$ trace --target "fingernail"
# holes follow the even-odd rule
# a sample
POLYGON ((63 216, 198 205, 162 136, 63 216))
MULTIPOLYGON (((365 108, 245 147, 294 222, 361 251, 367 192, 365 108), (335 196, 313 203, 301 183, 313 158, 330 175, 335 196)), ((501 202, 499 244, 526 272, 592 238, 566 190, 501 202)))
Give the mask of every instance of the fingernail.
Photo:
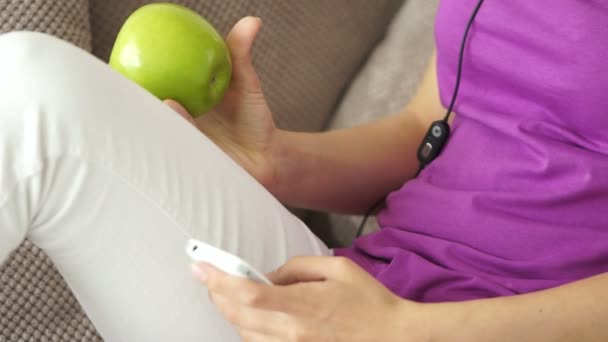
POLYGON ((194 264, 192 264, 191 267, 191 271, 194 276, 203 282, 205 282, 206 281, 208 276, 206 272, 198 265, 194 264))
POLYGON ((263 23, 263 20, 259 17, 255 17, 261 22, 259 23, 263 23))

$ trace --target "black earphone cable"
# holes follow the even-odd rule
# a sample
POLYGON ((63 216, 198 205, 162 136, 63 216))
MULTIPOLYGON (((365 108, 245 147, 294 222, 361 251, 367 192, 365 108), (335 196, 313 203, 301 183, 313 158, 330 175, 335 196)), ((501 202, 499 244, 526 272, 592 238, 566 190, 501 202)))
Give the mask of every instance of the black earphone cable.
MULTIPOLYGON (((454 91, 450 104, 442 121, 447 124, 452 112, 459 92, 461 79, 465 48, 469 32, 472 25, 484 1, 485 0, 479 0, 467 24, 460 47, 458 66, 454 91)), ((384 202, 384 198, 382 198, 376 202, 368 209, 360 223, 355 236, 358 237, 362 234, 368 219, 380 206, 384 202)), ((417 171, 415 177, 417 177, 425 166, 422 162, 420 164, 417 171)))
POLYGON ((357 230, 356 237, 360 237, 363 232, 364 227, 365 229, 365 225, 370 216, 384 203, 384 198, 382 198, 376 202, 368 209, 359 225, 358 229, 357 230))
POLYGON ((479 0, 469 20, 464 33, 460 48, 458 65, 455 86, 453 94, 451 101, 444 118, 443 121, 447 123, 452 113, 459 92, 461 80, 463 63, 466 43, 470 29, 484 1, 485 0, 479 0))

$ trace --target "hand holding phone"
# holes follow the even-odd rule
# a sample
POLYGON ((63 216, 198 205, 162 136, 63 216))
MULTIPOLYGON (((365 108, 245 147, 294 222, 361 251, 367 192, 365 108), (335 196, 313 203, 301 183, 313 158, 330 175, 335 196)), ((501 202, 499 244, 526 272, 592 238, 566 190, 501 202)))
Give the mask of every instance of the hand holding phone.
POLYGON ((227 273, 232 275, 250 279, 265 284, 272 285, 272 283, 260 272, 238 257, 220 249, 195 239, 191 239, 187 242, 186 251, 190 258, 195 262, 206 262, 227 273))

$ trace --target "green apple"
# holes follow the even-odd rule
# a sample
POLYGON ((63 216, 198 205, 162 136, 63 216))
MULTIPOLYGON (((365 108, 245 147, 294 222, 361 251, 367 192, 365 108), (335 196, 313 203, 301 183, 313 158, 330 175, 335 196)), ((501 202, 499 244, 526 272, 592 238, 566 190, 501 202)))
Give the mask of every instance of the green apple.
POLYGON ((196 13, 182 6, 165 3, 157 3, 141 7, 131 14, 122 27, 114 44, 109 63, 111 67, 138 84, 160 99, 172 99, 179 102, 194 116, 198 116, 210 110, 221 100, 230 83, 232 67, 229 51, 223 39, 209 22, 196 13))

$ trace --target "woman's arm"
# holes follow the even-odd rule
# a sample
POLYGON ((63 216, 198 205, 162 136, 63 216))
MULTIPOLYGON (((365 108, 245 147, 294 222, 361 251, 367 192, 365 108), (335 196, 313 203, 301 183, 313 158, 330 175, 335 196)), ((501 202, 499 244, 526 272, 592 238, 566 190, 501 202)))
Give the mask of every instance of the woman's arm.
POLYGON ((268 276, 277 286, 266 286, 248 280, 227 275, 207 265, 201 264, 195 273, 208 287, 212 299, 225 317, 241 331, 242 335, 259 334, 269 340, 302 341, 357 341, 416 342, 420 341, 449 342, 528 342, 608 342, 608 294, 608 273, 552 289, 516 296, 453 303, 421 304, 399 298, 348 259, 337 257, 296 257, 268 276))
MULTIPOLYGON (((565 341, 563 342, 608 341, 608 273, 551 289, 523 295, 458 303, 432 304, 425 309, 433 341, 462 341, 473 342, 477 341, 510 342, 515 341, 554 342, 565 341)), ((416 313, 409 313, 410 317, 416 313)))
POLYGON ((263 25, 259 18, 247 18, 238 23, 226 38, 233 63, 233 77, 229 88, 222 101, 213 111, 193 120, 184 108, 174 101, 168 101, 169 105, 194 124, 281 201, 291 206, 349 213, 361 213, 379 199, 398 187, 415 174, 418 164, 416 157, 417 148, 431 122, 440 118, 444 113, 439 98, 434 54, 416 95, 403 112, 369 124, 353 128, 320 133, 300 133, 283 131, 276 128, 271 111, 266 102, 258 76, 251 62, 251 50, 256 36, 263 25))
POLYGON ((302 133, 282 131, 277 131, 274 158, 277 169, 275 181, 270 189, 280 200, 292 206, 348 213, 362 213, 371 205, 389 192, 396 189, 415 175, 419 164, 416 157, 416 151, 431 122, 441 118, 445 110, 440 103, 436 75, 435 54, 432 55, 425 75, 414 98, 403 112, 363 126, 320 133, 302 133))

